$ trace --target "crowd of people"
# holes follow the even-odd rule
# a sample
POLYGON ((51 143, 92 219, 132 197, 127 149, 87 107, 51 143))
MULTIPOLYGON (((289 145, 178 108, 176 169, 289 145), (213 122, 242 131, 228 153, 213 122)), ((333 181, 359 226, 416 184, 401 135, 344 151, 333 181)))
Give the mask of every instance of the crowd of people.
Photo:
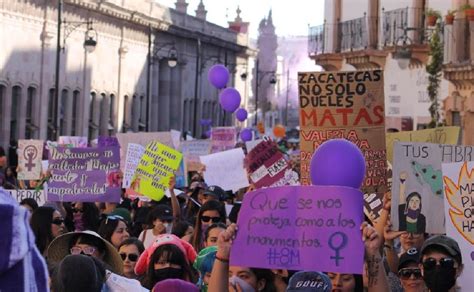
MULTIPOLYGON (((248 292, 257 291, 296 292, 323 291, 346 292, 355 291, 384 292, 389 291, 430 292, 457 291, 456 280, 463 271, 463 261, 458 243, 444 235, 432 235, 393 231, 390 222, 390 193, 386 194, 380 216, 376 221, 367 219, 360 227, 365 249, 364 274, 343 274, 321 271, 274 270, 230 265, 229 259, 232 252, 232 242, 238 231, 237 220, 241 202, 246 193, 252 190, 252 185, 235 193, 223 190, 220 186, 207 186, 201 173, 196 173, 181 195, 175 195, 175 182, 172 178, 169 188, 171 198, 165 197, 160 201, 145 201, 123 195, 120 203, 68 202, 48 202, 41 207, 32 199, 25 199, 19 204, 4 190, 0 188, 0 249, 3 253, 0 259, 0 291, 99 291, 171 291, 248 292)), ((6 177, 2 186, 7 189, 6 181, 12 184, 17 180, 5 171, 6 177)))

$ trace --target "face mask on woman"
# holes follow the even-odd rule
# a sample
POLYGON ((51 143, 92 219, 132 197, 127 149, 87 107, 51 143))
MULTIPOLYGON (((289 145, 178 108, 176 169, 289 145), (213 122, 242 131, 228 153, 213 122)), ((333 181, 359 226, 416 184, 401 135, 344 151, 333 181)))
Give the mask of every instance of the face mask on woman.
POLYGON ((168 279, 182 279, 184 274, 183 270, 181 269, 169 267, 168 268, 156 269, 154 271, 154 280, 157 282, 168 279))
POLYGON ((431 269, 425 269, 423 278, 426 285, 431 292, 444 292, 448 291, 455 285, 456 279, 456 268, 452 267, 443 267, 438 265, 431 269))
POLYGON ((167 234, 171 234, 173 225, 171 224, 173 223, 168 223, 167 222, 163 223, 163 224, 165 228, 165 233, 167 234))
POLYGON ((242 290, 242 292, 255 292, 255 289, 251 286, 247 282, 236 276, 232 276, 234 277, 229 278, 229 283, 234 286, 236 286, 236 284, 238 284, 242 290))

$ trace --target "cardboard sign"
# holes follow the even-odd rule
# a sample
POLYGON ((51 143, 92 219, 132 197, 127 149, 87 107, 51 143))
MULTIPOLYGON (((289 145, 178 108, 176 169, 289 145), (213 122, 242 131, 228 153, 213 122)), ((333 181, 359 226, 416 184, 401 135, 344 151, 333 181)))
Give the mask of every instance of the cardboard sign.
POLYGON ((18 179, 21 180, 37 180, 41 178, 42 166, 42 162, 43 148, 44 144, 42 140, 18 140, 18 162, 19 166, 18 179))
POLYGON ((181 152, 183 153, 184 159, 186 165, 187 171, 197 171, 201 170, 203 166, 200 161, 199 156, 203 156, 209 154, 211 150, 211 140, 195 140, 191 141, 181 141, 181 152))
POLYGON ((129 143, 128 145, 124 169, 122 187, 125 188, 130 188, 131 186, 132 178, 146 148, 141 145, 133 143, 129 143))
POLYGON ((234 148, 236 144, 236 138, 237 132, 235 127, 217 127, 211 129, 211 142, 212 140, 211 149, 211 153, 215 153, 228 150, 234 148))
POLYGON ((441 234, 446 232, 444 216, 440 216, 440 210, 444 210, 443 196, 442 163, 468 161, 474 160, 474 146, 468 146, 444 145, 439 144, 395 142, 394 147, 394 156, 392 186, 392 202, 391 219, 394 230, 399 230, 417 233, 425 233, 441 234))
POLYGON ((49 166, 51 176, 48 182, 48 187, 47 192, 49 201, 82 202, 119 202, 121 193, 121 179, 119 159, 119 147, 76 148, 59 147, 50 149, 49 166))
POLYGON ((171 132, 140 132, 138 133, 117 133, 116 136, 118 140, 121 147, 120 150, 120 155, 121 159, 120 162, 122 171, 124 170, 125 164, 126 152, 128 148, 128 144, 132 143, 141 145, 145 147, 152 141, 157 141, 169 147, 174 148, 171 132))
POLYGON ((260 140, 262 141, 251 150, 247 155, 245 159, 245 166, 252 182, 256 188, 275 186, 294 185, 299 184, 298 180, 298 176, 289 166, 287 161, 279 149, 277 144, 273 141, 267 140, 260 140))
POLYGON ((215 185, 219 186, 225 190, 231 190, 236 191, 249 185, 246 171, 244 167, 244 153, 242 148, 236 148, 234 149, 199 157, 204 165, 205 165, 206 169, 204 173, 204 179, 207 185, 215 185))
POLYGON ((153 141, 148 144, 137 168, 133 177, 131 187, 134 191, 146 196, 157 201, 161 200, 169 186, 169 181, 171 177, 178 168, 182 158, 182 154, 174 149, 156 141, 153 141))
POLYGON ((444 144, 457 145, 460 131, 460 127, 454 126, 450 127, 441 127, 430 129, 421 130, 415 131, 406 131, 394 133, 386 133, 387 160, 391 163, 393 162, 393 146, 394 142, 418 142, 423 143, 444 144))
POLYGON ((231 265, 259 268, 301 270, 357 274, 362 274, 364 259, 364 247, 361 235, 360 226, 363 220, 363 206, 362 193, 358 190, 346 187, 326 186, 287 186, 257 190, 246 194, 239 215, 238 222, 239 230, 233 243, 230 261, 231 265))
POLYGON ((87 137, 75 136, 60 136, 58 141, 58 145, 73 148, 84 148, 88 147, 88 141, 87 137))
MULTIPOLYGON (((366 173, 362 191, 368 194, 374 194, 381 201, 387 188, 385 134, 384 92, 383 75, 382 70, 370 70, 366 71, 336 72, 315 72, 299 73, 300 126, 301 174, 300 180, 302 185, 310 185, 309 164, 314 151, 325 141, 336 138, 344 138, 356 144, 364 154, 366 162, 366 173)), ((367 202, 365 208, 367 213, 373 213, 376 218, 381 206, 374 210, 367 202)))
POLYGON ((46 202, 45 191, 43 190, 25 190, 19 189, 17 190, 4 190, 6 191, 19 203, 23 200, 28 198, 32 198, 33 199, 37 202, 38 206, 43 206, 46 202))
POLYGON ((474 197, 474 162, 467 163, 458 163, 442 164, 444 188, 445 192, 444 200, 446 224, 446 234, 456 240, 461 250, 464 267, 463 272, 457 282, 460 286, 466 289, 473 286, 472 276, 474 273, 474 197))

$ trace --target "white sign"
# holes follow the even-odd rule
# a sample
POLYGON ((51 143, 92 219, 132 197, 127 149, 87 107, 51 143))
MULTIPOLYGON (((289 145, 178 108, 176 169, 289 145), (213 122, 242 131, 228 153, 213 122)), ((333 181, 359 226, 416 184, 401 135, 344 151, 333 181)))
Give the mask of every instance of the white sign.
POLYGON ((200 156, 201 163, 205 165, 206 169, 204 173, 204 180, 209 185, 215 185, 219 186, 225 190, 229 190, 236 191, 243 187, 247 187, 249 184, 246 171, 243 164, 245 155, 241 147, 208 155, 200 156))
POLYGON ((124 188, 130 188, 133 176, 138 165, 145 150, 145 149, 146 148, 141 145, 132 143, 129 143, 127 149, 126 157, 125 162, 124 173, 123 177, 122 186, 124 188))
POLYGON ((4 190, 8 192, 9 192, 12 197, 19 203, 24 199, 29 198, 31 198, 35 200, 38 204, 38 206, 43 206, 46 202, 46 198, 45 193, 47 193, 43 190, 22 190, 18 189, 20 190, 4 190))
POLYGON ((37 180, 41 177, 43 149, 43 144, 44 144, 42 140, 19 140, 18 145, 18 161, 19 165, 18 180, 37 180))

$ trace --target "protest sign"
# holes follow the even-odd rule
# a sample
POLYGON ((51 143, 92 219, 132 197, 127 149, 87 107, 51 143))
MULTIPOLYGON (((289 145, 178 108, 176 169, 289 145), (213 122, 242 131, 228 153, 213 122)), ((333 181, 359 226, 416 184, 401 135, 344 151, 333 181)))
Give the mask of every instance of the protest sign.
POLYGON ((177 170, 182 159, 182 154, 174 149, 156 141, 154 141, 149 143, 146 147, 139 164, 132 179, 131 188, 136 192, 157 201, 161 200, 169 186, 169 179, 173 176, 175 171, 177 170))
POLYGON ((474 146, 463 146, 405 142, 394 142, 394 149, 393 175, 392 182, 392 200, 391 219, 394 230, 399 230, 417 233, 427 233, 440 234, 445 233, 445 217, 439 215, 440 210, 444 210, 443 196, 442 163, 469 161, 474 160, 474 146))
POLYGON ((168 132, 150 132, 128 133, 117 133, 116 136, 118 140, 121 147, 120 152, 121 161, 120 159, 121 168, 123 171, 125 164, 126 152, 128 148, 128 144, 132 143, 141 145, 145 147, 149 143, 153 141, 157 141, 169 147, 174 148, 171 132, 167 131, 168 132))
POLYGON ((199 159, 199 156, 203 156, 209 154, 211 149, 211 140, 194 140, 190 141, 181 141, 181 150, 183 154, 185 163, 186 165, 187 171, 198 171, 202 169, 202 165, 199 159))
POLYGON ((245 166, 252 182, 256 188, 275 186, 294 185, 298 185, 298 175, 290 168, 288 163, 281 151, 280 151, 276 142, 269 140, 261 140, 261 142, 254 147, 247 155, 245 159, 245 166))
POLYGON ((236 136, 237 132, 235 127, 217 127, 211 129, 211 153, 214 153, 228 150, 234 148, 236 144, 236 136))
POLYGON ((184 162, 184 159, 182 159, 176 172, 175 177, 175 187, 180 188, 184 188, 188 186, 188 179, 186 166, 184 162))
POLYGON ((263 139, 255 139, 257 140, 246 141, 245 143, 247 151, 247 153, 251 151, 256 145, 260 143, 263 139))
POLYGON ((49 201, 82 202, 119 202, 121 193, 121 177, 119 165, 119 147, 76 148, 58 147, 50 149, 49 166, 51 176, 48 182, 48 186, 47 193, 49 201))
MULTIPOLYGON (((369 70, 367 71, 335 72, 311 72, 299 73, 300 127, 301 171, 300 180, 302 185, 310 185, 309 166, 311 158, 315 150, 326 140, 341 138, 347 139, 358 146, 364 154, 366 162, 366 173, 362 191, 368 194, 375 194, 375 198, 381 201, 384 193, 387 189, 386 163, 383 72, 379 70, 369 70)), ((366 213, 373 213, 377 218, 382 205, 374 209, 366 201, 365 207, 366 213)))
POLYGON ((58 142, 59 145, 62 146, 77 148, 83 148, 88 147, 88 141, 87 137, 75 136, 60 136, 58 142))
POLYGON ((317 271, 356 274, 362 274, 364 259, 364 247, 361 235, 360 226, 363 220, 363 205, 362 194, 359 190, 347 187, 329 186, 286 186, 256 190, 245 195, 238 219, 239 230, 233 243, 230 261, 231 265, 260 268, 317 271))
POLYGON ((463 272, 457 282, 460 287, 473 287, 472 275, 474 274, 474 187, 474 162, 465 163, 456 163, 442 164, 444 189, 445 191, 444 200, 446 224, 446 234, 456 240, 460 248, 464 265, 463 272))
POLYGON ((108 146, 120 147, 120 145, 117 138, 116 137, 106 136, 99 136, 97 143, 97 146, 100 147, 110 147, 108 146))
POLYGON ((171 129, 170 131, 171 137, 173 143, 174 149, 178 149, 180 148, 181 138, 181 132, 176 130, 171 129))
POLYGON ((138 165, 145 150, 145 149, 146 148, 141 145, 133 143, 129 143, 127 148, 125 164, 124 168, 123 177, 122 187, 125 188, 130 188, 131 186, 131 182, 136 169, 138 165))
POLYGON ((415 131, 405 131, 393 133, 386 133, 387 160, 391 163, 393 162, 393 146, 394 142, 417 142, 424 143, 443 144, 456 145, 458 142, 460 127, 454 126, 448 127, 440 127, 431 129, 427 129, 415 131))
POLYGON ((18 157, 19 171, 17 176, 19 180, 37 180, 41 178, 42 165, 43 145, 43 140, 18 140, 18 157))
POLYGON ((23 200, 29 198, 29 199, 33 199, 37 202, 38 206, 43 206, 46 202, 45 191, 43 190, 38 190, 28 189, 24 190, 22 189, 19 189, 15 190, 4 190, 6 191, 19 203, 23 200))
POLYGON ((204 173, 204 179, 207 185, 217 185, 226 190, 231 190, 236 191, 249 185, 246 171, 244 168, 244 153, 242 148, 236 148, 234 149, 225 151, 203 156, 200 156, 201 163, 205 165, 206 169, 204 173))

